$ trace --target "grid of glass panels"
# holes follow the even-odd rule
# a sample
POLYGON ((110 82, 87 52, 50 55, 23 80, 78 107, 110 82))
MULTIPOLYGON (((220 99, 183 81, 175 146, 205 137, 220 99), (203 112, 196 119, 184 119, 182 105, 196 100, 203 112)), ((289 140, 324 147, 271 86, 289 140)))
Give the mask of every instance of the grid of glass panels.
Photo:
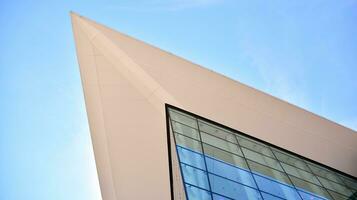
POLYGON ((330 199, 334 200, 357 199, 357 180, 340 174, 291 154, 255 140, 238 133, 213 124, 207 121, 176 109, 169 108, 169 120, 171 129, 175 139, 178 156, 186 192, 187 199, 192 200, 224 200, 237 199, 242 200, 246 199, 252 200, 256 199, 275 200, 286 199, 315 200, 330 199))

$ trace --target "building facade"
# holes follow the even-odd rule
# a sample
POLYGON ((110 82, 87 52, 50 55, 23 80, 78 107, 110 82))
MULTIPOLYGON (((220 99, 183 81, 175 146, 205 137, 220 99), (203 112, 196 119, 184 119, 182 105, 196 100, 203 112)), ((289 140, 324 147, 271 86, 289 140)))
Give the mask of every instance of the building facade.
POLYGON ((357 136, 356 132, 264 93, 145 43, 113 30, 81 16, 72 13, 72 21, 82 82, 101 192, 104 200, 148 199, 159 200, 178 199, 201 200, 212 199, 216 200, 235 199, 356 199, 357 183, 357 136))

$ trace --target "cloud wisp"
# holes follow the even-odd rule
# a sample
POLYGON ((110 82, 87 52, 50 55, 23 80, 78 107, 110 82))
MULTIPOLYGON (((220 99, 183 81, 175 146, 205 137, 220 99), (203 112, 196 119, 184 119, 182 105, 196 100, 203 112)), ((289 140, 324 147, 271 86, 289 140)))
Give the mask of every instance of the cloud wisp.
POLYGON ((132 1, 129 3, 121 5, 113 5, 109 7, 112 9, 121 9, 125 10, 146 12, 159 11, 176 11, 195 8, 201 8, 220 4, 226 1, 224 0, 171 0, 165 1, 157 0, 145 1, 140 0, 136 1, 132 1))

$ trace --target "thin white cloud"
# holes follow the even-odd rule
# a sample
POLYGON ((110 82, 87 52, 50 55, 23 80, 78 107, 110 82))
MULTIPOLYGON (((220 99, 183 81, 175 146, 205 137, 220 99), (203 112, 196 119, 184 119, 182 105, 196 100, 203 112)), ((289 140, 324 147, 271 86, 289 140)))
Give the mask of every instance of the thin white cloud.
POLYGON ((302 82, 304 75, 303 69, 299 68, 284 68, 281 66, 289 66, 280 59, 276 59, 269 49, 265 49, 258 45, 259 48, 254 48, 252 44, 247 44, 243 43, 246 55, 248 56, 251 61, 251 67, 255 68, 259 76, 264 84, 264 88, 258 88, 272 95, 305 109, 310 109, 309 99, 307 93, 304 91, 302 82))
POLYGON ((279 68, 275 68, 265 62, 266 65, 260 64, 257 67, 260 75, 263 79, 267 86, 266 90, 271 94, 288 102, 296 105, 303 108, 307 109, 309 105, 307 96, 305 92, 300 89, 299 84, 298 76, 292 75, 289 71, 285 71, 279 68))
POLYGON ((148 12, 155 11, 174 11, 187 9, 196 8, 206 7, 208 6, 217 5, 227 0, 165 0, 167 1, 159 0, 154 0, 148 1, 139 0, 135 1, 130 1, 129 3, 118 5, 117 3, 114 7, 113 5, 108 8, 115 9, 120 9, 136 11, 150 11, 148 12))
POLYGON ((216 5, 223 2, 223 0, 171 0, 173 1, 169 1, 169 6, 168 8, 179 10, 180 9, 190 8, 199 7, 204 7, 214 5, 216 5))

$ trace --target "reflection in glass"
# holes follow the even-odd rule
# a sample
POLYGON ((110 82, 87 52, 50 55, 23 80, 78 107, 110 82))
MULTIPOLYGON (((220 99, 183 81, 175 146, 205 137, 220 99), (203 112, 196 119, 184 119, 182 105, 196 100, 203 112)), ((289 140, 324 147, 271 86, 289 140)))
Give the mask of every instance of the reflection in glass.
POLYGON ((281 150, 237 132, 202 119, 198 119, 196 116, 172 109, 169 109, 169 118, 176 145, 177 154, 184 183, 186 195, 189 200, 230 200, 235 199, 260 200, 279 200, 283 199, 290 200, 321 200, 326 199, 337 200, 356 199, 357 181, 351 177, 346 176, 301 158, 288 152, 281 150))
POLYGON ((210 181, 212 189, 213 192, 224 195, 224 196, 235 199, 249 200, 252 199, 262 199, 259 192, 257 190, 243 185, 224 178, 211 174, 209 174, 210 181))

